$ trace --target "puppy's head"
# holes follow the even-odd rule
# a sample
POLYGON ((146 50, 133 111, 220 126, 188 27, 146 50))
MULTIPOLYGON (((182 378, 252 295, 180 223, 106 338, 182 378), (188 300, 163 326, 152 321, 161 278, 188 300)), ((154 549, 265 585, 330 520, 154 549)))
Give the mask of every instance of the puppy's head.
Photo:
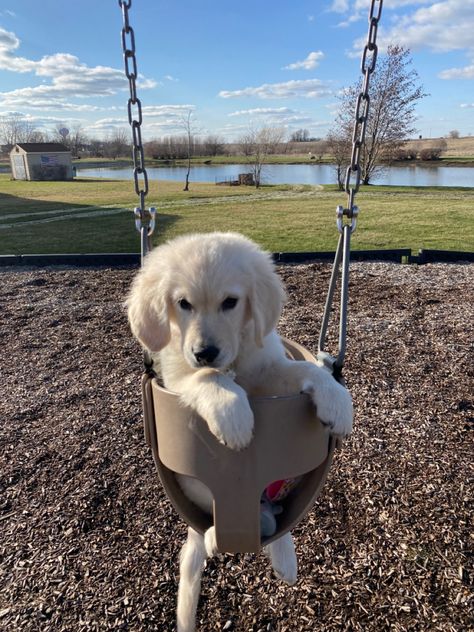
POLYGON ((147 257, 143 267, 134 280, 127 302, 129 319, 132 331, 143 346, 152 352, 157 352, 167 345, 172 337, 179 339, 184 358, 191 367, 210 366, 224 369, 236 359, 243 330, 248 327, 259 347, 263 344, 263 338, 275 327, 280 315, 285 296, 281 280, 275 272, 271 257, 251 241, 240 235, 232 233, 210 233, 179 237, 152 251, 147 257))

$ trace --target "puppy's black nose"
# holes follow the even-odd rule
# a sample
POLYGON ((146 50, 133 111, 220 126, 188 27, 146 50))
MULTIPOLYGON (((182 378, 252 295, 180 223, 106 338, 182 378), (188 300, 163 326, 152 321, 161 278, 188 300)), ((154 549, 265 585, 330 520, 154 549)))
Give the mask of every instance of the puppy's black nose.
POLYGON ((212 363, 217 357, 220 351, 217 347, 212 345, 205 347, 201 350, 194 353, 196 359, 199 363, 203 365, 212 363))

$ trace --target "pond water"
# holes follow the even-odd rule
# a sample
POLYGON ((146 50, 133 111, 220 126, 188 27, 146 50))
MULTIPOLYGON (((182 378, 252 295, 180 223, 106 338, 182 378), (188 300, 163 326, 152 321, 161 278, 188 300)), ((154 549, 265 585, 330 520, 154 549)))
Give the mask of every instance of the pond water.
MULTIPOLYGON (((451 186, 474 187, 474 167, 423 166, 417 165, 403 166, 389 167, 378 177, 374 179, 373 184, 381 184, 405 186, 451 186)), ((264 165, 262 181, 267 184, 330 184, 335 182, 335 171, 331 165, 311 164, 283 165, 264 165)), ((198 165, 191 168, 190 181, 212 183, 238 178, 238 174, 250 171, 246 165, 235 164, 233 165, 198 165)), ((133 177, 131 168, 86 168, 78 167, 78 176, 118 179, 129 179, 133 177)), ((187 169, 183 167, 169 166, 165 167, 148 167, 147 172, 150 179, 184 181, 187 169)))

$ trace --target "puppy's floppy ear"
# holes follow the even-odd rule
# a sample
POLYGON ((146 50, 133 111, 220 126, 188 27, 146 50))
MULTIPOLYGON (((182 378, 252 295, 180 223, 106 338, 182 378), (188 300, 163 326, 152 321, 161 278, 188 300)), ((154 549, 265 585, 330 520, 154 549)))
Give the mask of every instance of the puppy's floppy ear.
POLYGON ((145 268, 140 271, 134 280, 126 304, 128 311, 128 317, 132 332, 142 345, 152 352, 157 352, 167 345, 171 337, 168 310, 168 295, 167 284, 164 278, 159 279, 145 268))
POLYGON ((258 346, 263 346, 263 338, 271 332, 275 327, 280 317, 282 308, 286 300, 286 294, 281 279, 275 272, 271 257, 268 253, 259 253, 261 256, 252 261, 253 267, 253 281, 249 297, 251 315, 254 321, 255 341, 258 346))

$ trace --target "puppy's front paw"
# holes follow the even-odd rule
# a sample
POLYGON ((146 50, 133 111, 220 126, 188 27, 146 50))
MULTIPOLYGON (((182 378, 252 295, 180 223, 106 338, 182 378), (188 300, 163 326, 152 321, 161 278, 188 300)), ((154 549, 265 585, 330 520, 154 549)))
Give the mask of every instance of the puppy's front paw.
POLYGON ((352 433, 353 413, 352 399, 348 391, 331 377, 328 375, 328 382, 322 387, 317 388, 314 383, 308 380, 303 386, 303 391, 310 394, 317 409, 318 416, 323 424, 328 426, 332 435, 347 436, 352 433))
POLYGON ((206 420, 211 431, 221 443, 234 450, 240 450, 246 447, 251 441, 253 436, 254 422, 254 417, 247 398, 244 392, 240 393, 231 391, 224 392, 209 410, 206 420))

